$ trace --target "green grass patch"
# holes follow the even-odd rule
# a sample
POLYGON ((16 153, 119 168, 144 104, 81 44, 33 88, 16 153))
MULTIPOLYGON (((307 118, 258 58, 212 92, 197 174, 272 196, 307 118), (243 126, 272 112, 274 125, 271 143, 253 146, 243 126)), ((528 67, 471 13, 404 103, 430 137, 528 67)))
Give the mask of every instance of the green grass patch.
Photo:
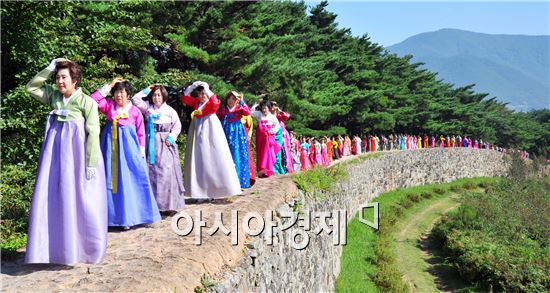
POLYGON ((312 169, 301 172, 295 173, 291 176, 293 180, 299 189, 307 193, 313 193, 317 191, 326 191, 330 190, 335 183, 349 176, 344 165, 338 164, 328 168, 324 167, 316 166, 312 169))
MULTIPOLYGON (((498 179, 492 178, 473 178, 469 179, 460 179, 449 183, 428 185, 396 190, 382 194, 373 201, 379 202, 380 216, 380 230, 376 231, 368 226, 360 223, 357 215, 348 225, 348 243, 343 250, 341 260, 341 271, 336 283, 336 292, 408 292, 409 288, 403 281, 396 259, 394 232, 398 225, 411 214, 439 199, 450 194, 449 190, 454 186, 462 186, 465 182, 469 181, 477 185, 481 182, 493 183, 498 179)), ((373 215, 365 215, 365 219, 371 219, 373 215)))

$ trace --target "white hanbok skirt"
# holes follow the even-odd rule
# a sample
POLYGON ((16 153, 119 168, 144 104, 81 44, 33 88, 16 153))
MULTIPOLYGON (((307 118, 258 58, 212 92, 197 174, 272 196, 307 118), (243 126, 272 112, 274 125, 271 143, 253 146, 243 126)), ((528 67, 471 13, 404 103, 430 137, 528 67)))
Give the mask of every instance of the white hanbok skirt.
POLYGON ((197 199, 218 198, 242 194, 239 180, 229 148, 220 120, 215 114, 213 114, 200 118, 195 118, 190 125, 187 138, 184 168, 184 184, 186 196, 197 199))

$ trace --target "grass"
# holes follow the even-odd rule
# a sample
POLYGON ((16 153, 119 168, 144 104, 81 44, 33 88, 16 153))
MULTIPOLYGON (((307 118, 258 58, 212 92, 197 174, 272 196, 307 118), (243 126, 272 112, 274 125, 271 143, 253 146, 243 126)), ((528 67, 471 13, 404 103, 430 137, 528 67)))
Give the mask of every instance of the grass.
POLYGON ((457 194, 453 194, 434 201, 425 201, 411 208, 402 219, 397 229, 396 238, 396 254, 399 261, 399 269, 406 282, 418 292, 433 292, 438 291, 435 282, 436 277, 429 272, 430 266, 428 256, 423 251, 419 240, 423 233, 431 229, 437 219, 450 210, 459 206, 459 202, 456 200, 457 194))
POLYGON ((316 166, 312 169, 301 172, 296 173, 291 176, 293 180, 299 189, 307 193, 313 193, 317 191, 326 191, 330 190, 335 183, 347 177, 348 174, 344 166, 340 164, 328 168, 316 166))
MULTIPOLYGON (((401 275, 399 268, 401 261, 397 264, 396 245, 394 231, 407 219, 424 208, 443 198, 447 198, 452 194, 449 190, 455 186, 462 187, 465 182, 470 182, 474 186, 483 182, 488 183, 493 182, 497 179, 489 178, 474 178, 470 179, 460 179, 449 183, 428 185, 396 190, 382 194, 376 200, 379 204, 382 225, 379 232, 359 222, 357 215, 348 225, 348 243, 343 250, 341 260, 341 271, 336 283, 336 292, 384 292, 389 290, 400 291, 407 291, 396 277, 397 273, 401 275), (377 263, 382 258, 389 260, 380 268, 377 263), (385 245, 376 245, 382 237, 385 245), (380 284, 385 284, 391 287, 380 287, 380 284), (404 207, 411 205, 408 209, 404 207), (397 284, 387 284, 388 282, 397 284)), ((364 215, 368 220, 373 215, 364 215)))

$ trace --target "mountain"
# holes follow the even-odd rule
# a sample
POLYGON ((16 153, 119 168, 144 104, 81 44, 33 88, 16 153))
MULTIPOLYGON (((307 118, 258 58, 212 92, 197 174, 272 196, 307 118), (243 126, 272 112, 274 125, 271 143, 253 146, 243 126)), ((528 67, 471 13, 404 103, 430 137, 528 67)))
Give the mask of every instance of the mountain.
POLYGON ((400 56, 412 54, 414 62, 423 62, 425 68, 437 72, 439 77, 458 86, 470 84, 476 84, 475 91, 489 93, 489 97, 496 96, 498 100, 509 103, 509 108, 520 111, 526 111, 531 109, 550 108, 550 36, 502 35, 496 35, 472 32, 454 29, 443 29, 438 31, 424 33, 413 36, 400 43, 387 47, 389 51, 400 56))

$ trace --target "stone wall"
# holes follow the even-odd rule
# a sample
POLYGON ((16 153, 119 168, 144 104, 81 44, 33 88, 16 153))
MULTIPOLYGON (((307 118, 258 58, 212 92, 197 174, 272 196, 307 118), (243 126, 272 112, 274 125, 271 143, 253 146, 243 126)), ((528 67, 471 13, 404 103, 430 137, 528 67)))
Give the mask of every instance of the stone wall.
MULTIPOLYGON (((349 222, 363 204, 369 202, 380 194, 390 190, 427 184, 448 182, 465 177, 490 176, 504 176, 509 164, 500 153, 488 150, 458 149, 426 149, 406 151, 388 152, 377 158, 370 158, 360 163, 345 165, 350 175, 345 181, 339 182, 335 192, 319 196, 310 196, 299 194, 277 209, 277 214, 294 210, 317 212, 329 212, 339 210, 347 210, 347 221, 349 222), (299 208, 294 206, 297 202, 301 203, 299 208)), ((237 267, 227 271, 216 279, 220 280, 214 291, 221 292, 321 292, 334 291, 336 278, 339 274, 342 246, 333 244, 333 237, 324 232, 318 235, 310 234, 309 244, 305 249, 299 250, 292 248, 288 243, 289 233, 282 233, 274 245, 267 245, 265 231, 262 235, 256 237, 248 244, 246 256, 237 267)), ((316 229, 316 221, 312 220, 312 230, 316 229)), ((296 232, 294 227, 287 231, 296 232)))

